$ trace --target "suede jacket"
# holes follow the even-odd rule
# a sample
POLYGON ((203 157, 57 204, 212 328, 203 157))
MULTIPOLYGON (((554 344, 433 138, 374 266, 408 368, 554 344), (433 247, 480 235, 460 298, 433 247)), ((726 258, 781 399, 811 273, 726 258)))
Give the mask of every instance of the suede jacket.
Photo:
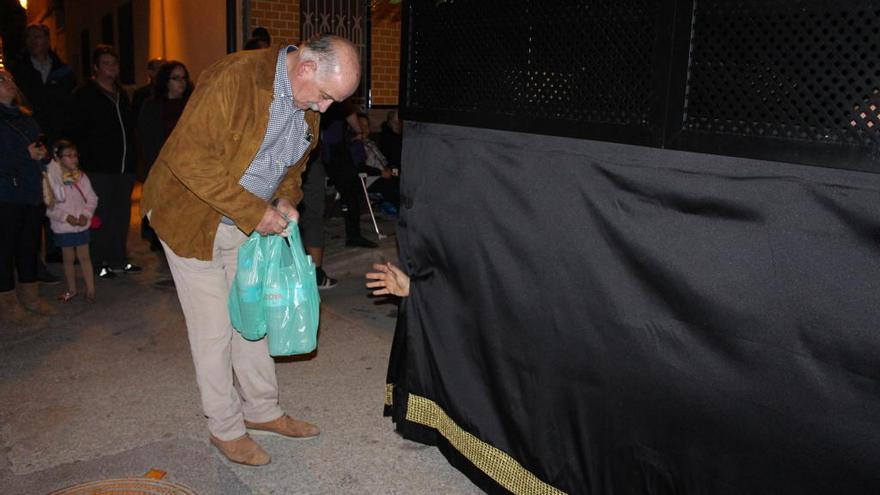
MULTIPOLYGON (((143 211, 150 213, 150 223, 158 235, 178 256, 203 260, 212 260, 215 234, 222 215, 232 219, 244 233, 250 234, 263 217, 267 203, 241 186, 238 182, 259 150, 268 128, 269 109, 273 96, 273 83, 279 47, 239 52, 226 56, 204 72, 181 117, 162 149, 151 170, 144 187, 143 211)), ((314 138, 304 155, 291 165, 275 193, 274 199, 283 198, 295 205, 301 200, 301 175, 306 165, 309 154, 318 141, 320 113, 306 110, 305 118, 314 138)))

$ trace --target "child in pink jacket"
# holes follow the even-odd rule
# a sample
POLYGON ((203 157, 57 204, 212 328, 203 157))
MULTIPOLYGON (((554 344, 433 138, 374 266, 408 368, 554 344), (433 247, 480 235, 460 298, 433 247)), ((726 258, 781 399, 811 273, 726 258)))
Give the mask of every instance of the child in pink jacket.
POLYGON ((53 159, 48 166, 48 179, 54 201, 47 209, 55 244, 62 249, 62 254, 67 291, 59 296, 59 300, 67 302, 74 298, 77 294, 74 258, 78 259, 81 267, 86 287, 85 299, 92 303, 95 298, 95 283, 93 269, 89 253, 90 229, 98 199, 86 174, 79 169, 79 155, 76 147, 71 141, 61 140, 56 143, 53 152, 53 159))

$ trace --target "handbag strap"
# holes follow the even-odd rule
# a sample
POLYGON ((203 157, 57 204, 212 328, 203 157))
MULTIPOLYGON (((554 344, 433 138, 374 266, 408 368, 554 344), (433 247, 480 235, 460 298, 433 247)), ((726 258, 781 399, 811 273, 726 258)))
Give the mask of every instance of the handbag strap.
POLYGON ((85 203, 88 204, 88 202, 86 198, 83 193, 79 187, 77 183, 72 183, 73 187, 76 188, 82 197, 85 203))

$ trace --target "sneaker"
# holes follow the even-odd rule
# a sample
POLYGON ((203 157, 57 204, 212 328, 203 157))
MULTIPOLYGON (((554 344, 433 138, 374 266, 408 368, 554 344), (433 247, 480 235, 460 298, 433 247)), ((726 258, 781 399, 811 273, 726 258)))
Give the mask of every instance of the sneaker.
POLYGON ((337 280, 326 275, 322 268, 318 267, 316 270, 317 288, 320 290, 332 289, 338 284, 337 280))
POLYGON ((381 212, 388 216, 396 218, 398 215, 398 210, 393 203, 387 201, 383 201, 385 202, 380 203, 379 208, 381 212))
POLYGON ((141 270, 143 269, 139 266, 131 263, 127 263, 122 267, 122 271, 125 273, 135 273, 143 271, 141 270))
POLYGON ((376 243, 369 240, 360 236, 349 238, 346 241, 345 245, 349 247, 377 248, 378 246, 376 243))
POLYGON ((97 272, 97 276, 104 279, 113 279, 117 277, 117 276, 113 271, 108 265, 103 265, 97 272))

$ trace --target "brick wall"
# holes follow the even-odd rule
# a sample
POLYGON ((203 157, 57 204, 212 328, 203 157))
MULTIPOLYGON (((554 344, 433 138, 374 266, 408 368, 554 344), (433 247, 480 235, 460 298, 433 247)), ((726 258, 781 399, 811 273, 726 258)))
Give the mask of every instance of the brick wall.
POLYGON ((299 0, 251 0, 248 34, 257 26, 265 27, 271 35, 273 44, 285 42, 294 43, 299 41, 300 4, 299 0))
MULTIPOLYGON (((372 40, 371 67, 373 105, 398 105, 400 58, 401 8, 399 4, 393 5, 380 1, 373 11, 371 36, 372 40)), ((299 42, 299 22, 300 0, 251 0, 248 34, 257 26, 266 27, 272 37, 273 42, 299 42)))
POLYGON ((400 5, 381 4, 373 11, 371 35, 372 46, 371 61, 372 97, 374 105, 397 105, 399 88, 401 19, 400 5))

